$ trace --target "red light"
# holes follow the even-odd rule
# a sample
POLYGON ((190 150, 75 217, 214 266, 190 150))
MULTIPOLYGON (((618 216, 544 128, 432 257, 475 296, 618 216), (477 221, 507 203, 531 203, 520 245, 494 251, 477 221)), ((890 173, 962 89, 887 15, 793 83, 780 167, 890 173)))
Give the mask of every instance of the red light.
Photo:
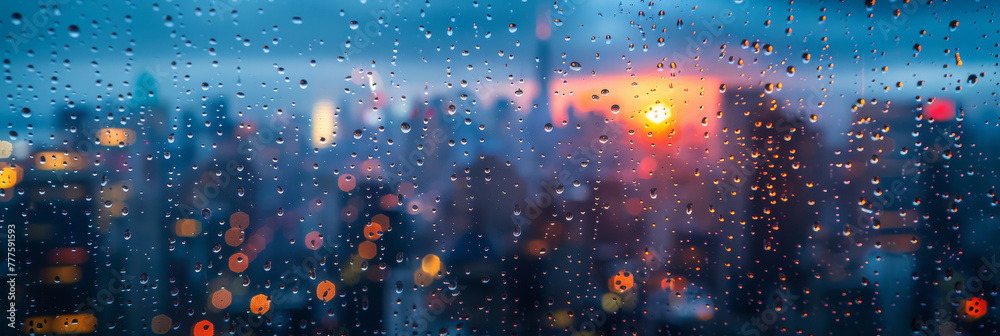
POLYGON ((210 336, 214 335, 214 325, 210 322, 206 320, 202 320, 195 324, 192 331, 192 336, 210 336))
POLYGON ((965 300, 961 307, 963 315, 967 321, 972 321, 984 316, 987 312, 988 307, 986 302, 984 299, 977 297, 972 297, 966 300, 965 300))
POLYGON ((946 121, 953 120, 956 116, 956 103, 950 99, 942 98, 934 98, 925 108, 925 115, 930 118, 936 121, 946 121))

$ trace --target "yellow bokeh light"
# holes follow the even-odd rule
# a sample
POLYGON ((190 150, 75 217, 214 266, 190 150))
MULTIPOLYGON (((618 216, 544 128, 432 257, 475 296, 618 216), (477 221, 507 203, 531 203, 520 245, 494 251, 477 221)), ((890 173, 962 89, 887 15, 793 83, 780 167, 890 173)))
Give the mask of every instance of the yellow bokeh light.
POLYGON ((65 152, 48 151, 44 152, 40 152, 35 155, 35 168, 42 170, 78 170, 84 168, 87 164, 84 155, 80 153, 70 152, 65 152))
POLYGON ((551 313, 550 318, 552 322, 551 326, 557 328, 566 328, 570 326, 574 323, 574 319, 572 313, 568 310, 558 310, 551 313))
POLYGON ((601 303, 602 307, 605 311, 610 313, 618 310, 623 304, 622 298, 620 295, 613 293, 605 293, 601 298, 601 303))
POLYGON ((104 128, 99 131, 97 135, 102 146, 112 147, 119 146, 127 146, 132 144, 136 141, 136 136, 133 130, 125 128, 104 128))
POLYGON ((312 120, 312 137, 311 142, 314 147, 319 148, 332 146, 335 135, 337 130, 337 126, 335 108, 331 100, 324 100, 317 101, 313 109, 312 120))
POLYGON ((19 182, 23 179, 23 170, 21 167, 3 162, 0 162, 0 189, 12 188, 19 182))

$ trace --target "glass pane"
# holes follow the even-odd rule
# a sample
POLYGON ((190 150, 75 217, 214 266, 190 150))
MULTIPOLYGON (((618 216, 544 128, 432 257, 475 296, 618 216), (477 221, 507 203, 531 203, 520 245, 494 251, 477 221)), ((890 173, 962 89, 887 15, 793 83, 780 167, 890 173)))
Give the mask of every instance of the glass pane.
POLYGON ((57 0, 9 3, 0 10, 6 129, 0 136, 0 224, 8 232, 4 335, 578 335, 993 335, 997 327, 997 182, 997 26, 990 1, 586 1, 312 1, 218 0, 127 2, 57 0))

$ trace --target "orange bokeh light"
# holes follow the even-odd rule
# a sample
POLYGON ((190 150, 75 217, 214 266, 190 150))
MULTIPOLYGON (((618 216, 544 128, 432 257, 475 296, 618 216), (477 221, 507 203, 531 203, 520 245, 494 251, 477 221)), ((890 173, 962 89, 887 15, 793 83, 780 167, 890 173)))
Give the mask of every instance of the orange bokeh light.
POLYGON ((77 266, 53 266, 51 267, 47 267, 41 270, 39 277, 42 282, 48 284, 55 284, 66 285, 78 282, 83 276, 83 272, 81 268, 77 266))
POLYGON ((319 299, 328 302, 335 296, 336 292, 336 286, 332 282, 328 281, 323 281, 317 285, 316 294, 319 299))
POLYGON ((64 334, 81 334, 94 332, 97 328, 97 318, 91 314, 65 314, 55 316, 51 330, 53 333, 64 334))
POLYGON ((686 286, 682 277, 678 277, 672 278, 667 277, 661 280, 661 288, 665 291, 677 292, 681 292, 685 290, 686 286))
POLYGON ((172 327, 173 322, 171 318, 163 314, 161 314, 154 317, 150 325, 150 329, 157 334, 165 334, 169 332, 172 327))
POLYGON ((230 224, 232 228, 236 228, 244 230, 249 226, 249 218, 248 214, 240 211, 240 212, 233 213, 230 217, 230 224))
POLYGON ((32 316, 24 319, 23 326, 23 331, 27 334, 32 334, 37 335, 42 334, 46 334, 51 332, 51 326, 53 319, 51 316, 32 316))
POLYGON ((249 260, 246 254, 240 253, 234 253, 229 259, 228 263, 230 268, 233 272, 240 273, 244 272, 248 267, 249 260))
POLYGON ((360 256, 365 259, 372 259, 376 256, 377 252, 377 248, 376 244, 370 241, 365 241, 360 244, 358 248, 360 256))
POLYGON ((963 301, 962 305, 960 307, 961 311, 960 312, 966 321, 973 321, 980 318, 986 314, 988 309, 987 302, 983 299, 979 297, 972 297, 963 301))
POLYGON ((390 223, 389 217, 383 214, 378 214, 372 217, 371 223, 380 225, 380 228, 384 231, 388 230, 390 223))
POLYGON ((270 300, 265 294, 259 294, 252 297, 250 305, 251 311, 253 313, 262 315, 268 312, 270 308, 270 300))
POLYGON ((175 224, 175 235, 182 237, 195 237, 201 233, 201 222, 194 219, 179 219, 175 224))
POLYGON ((198 321, 193 328, 192 333, 193 336, 214 336, 214 325, 210 322, 206 320, 198 321))
POLYGON ((441 267, 441 262, 439 257, 433 254, 429 254, 424 257, 422 261, 421 268, 424 272, 432 275, 436 274, 440 271, 441 267))
POLYGON ((231 292, 225 289, 219 289, 213 293, 211 301, 213 306, 218 309, 225 309, 231 304, 232 296, 231 292))
POLYGON ((226 231, 225 236, 225 240, 228 245, 234 247, 239 245, 243 242, 244 238, 244 234, 242 229, 236 228, 231 228, 226 231))
POLYGON ((0 162, 0 189, 12 188, 14 186, 23 179, 23 170, 21 167, 3 162, 0 162))
POLYGON ((380 224, 374 223, 368 223, 364 229, 364 235, 366 239, 371 240, 375 240, 379 239, 382 235, 382 228, 380 224))
POLYGON ((609 287, 613 292, 623 293, 633 288, 634 286, 634 279, 633 274, 624 270, 620 270, 616 275, 612 276, 609 280, 609 287))

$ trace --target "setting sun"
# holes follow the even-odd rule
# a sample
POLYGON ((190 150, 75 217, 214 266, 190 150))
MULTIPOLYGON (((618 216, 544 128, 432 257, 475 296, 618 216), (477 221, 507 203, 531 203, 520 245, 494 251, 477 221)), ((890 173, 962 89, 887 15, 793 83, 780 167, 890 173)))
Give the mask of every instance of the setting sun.
POLYGON ((670 109, 662 105, 657 105, 650 107, 646 114, 647 118, 652 122, 658 124, 663 122, 668 119, 671 115, 670 109))

